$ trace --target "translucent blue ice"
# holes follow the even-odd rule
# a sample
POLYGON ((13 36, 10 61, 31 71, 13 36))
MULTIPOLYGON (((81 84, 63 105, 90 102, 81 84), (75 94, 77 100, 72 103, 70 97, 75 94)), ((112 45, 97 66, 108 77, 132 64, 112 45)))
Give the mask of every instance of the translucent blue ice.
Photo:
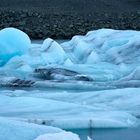
POLYGON ((16 29, 10 28, 0 31, 0 64, 3 65, 0 69, 0 77, 1 83, 10 83, 14 79, 19 78, 27 80, 29 79, 34 81, 34 83, 30 90, 4 90, 0 91, 0 116, 7 118, 10 117, 14 120, 30 122, 40 124, 44 123, 48 125, 66 129, 79 128, 87 128, 91 127, 96 128, 119 128, 136 126, 137 124, 140 113, 140 48, 140 32, 138 31, 127 30, 127 31, 107 29, 102 29, 90 32, 83 36, 74 36, 70 41, 60 44, 49 38, 44 41, 43 44, 30 44, 30 40, 26 34, 16 29), (57 79, 51 80, 47 80, 36 78, 34 70, 39 68, 51 68, 68 69, 84 76, 87 76, 93 79, 92 81, 79 81, 67 79, 66 81, 62 72, 60 75, 52 75, 57 79))
POLYGON ((17 29, 13 28, 6 28, 2 30, 0 30, 0 65, 2 65, 6 63, 7 63, 7 61, 13 57, 18 56, 16 55, 20 56, 26 53, 27 53, 28 50, 31 44, 31 42, 28 36, 29 35, 27 35, 23 32, 17 29))

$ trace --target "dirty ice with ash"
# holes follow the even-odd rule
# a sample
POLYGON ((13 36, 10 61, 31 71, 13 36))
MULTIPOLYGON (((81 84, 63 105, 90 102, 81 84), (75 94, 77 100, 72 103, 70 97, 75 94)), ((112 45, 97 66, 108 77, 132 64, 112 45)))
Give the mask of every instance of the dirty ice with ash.
POLYGON ((0 114, 0 139, 10 140, 11 137, 15 140, 45 140, 49 139, 53 140, 79 140, 80 138, 75 134, 62 130, 62 129, 101 128, 121 128, 134 127, 139 125, 140 107, 140 32, 129 30, 124 31, 120 30, 104 29, 89 32, 84 36, 75 36, 69 41, 60 44, 52 39, 48 38, 41 44, 33 44, 28 36, 23 32, 17 29, 11 28, 7 28, 0 31, 0 114), (39 125, 41 124, 45 124, 45 126, 39 125))

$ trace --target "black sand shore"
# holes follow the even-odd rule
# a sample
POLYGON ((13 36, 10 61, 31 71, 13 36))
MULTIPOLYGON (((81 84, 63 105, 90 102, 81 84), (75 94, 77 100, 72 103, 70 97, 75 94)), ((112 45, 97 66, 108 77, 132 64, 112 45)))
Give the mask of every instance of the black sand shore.
POLYGON ((77 34, 85 34, 87 31, 102 28, 126 29, 131 29, 140 30, 140 0, 0 0, 0 29, 7 27, 15 27, 20 29, 27 33, 31 38, 36 39, 42 39, 48 37, 60 39, 68 39, 77 34))

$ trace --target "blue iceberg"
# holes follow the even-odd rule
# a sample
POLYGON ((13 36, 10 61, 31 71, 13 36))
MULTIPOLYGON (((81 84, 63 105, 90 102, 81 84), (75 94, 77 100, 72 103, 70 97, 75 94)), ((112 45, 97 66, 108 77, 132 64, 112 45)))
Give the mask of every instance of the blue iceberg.
POLYGON ((15 56, 20 56, 26 53, 27 53, 28 50, 31 45, 31 42, 28 36, 28 35, 21 31, 17 29, 13 28, 6 28, 2 30, 0 30, 0 64, 1 66, 8 62, 8 60, 15 56))

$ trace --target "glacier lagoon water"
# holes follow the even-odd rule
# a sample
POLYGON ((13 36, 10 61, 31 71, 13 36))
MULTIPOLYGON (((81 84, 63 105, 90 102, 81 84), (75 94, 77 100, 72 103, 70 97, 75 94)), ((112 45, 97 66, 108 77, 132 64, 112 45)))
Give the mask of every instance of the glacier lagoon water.
POLYGON ((87 136, 91 136, 89 137, 92 138, 94 140, 125 140, 123 139, 130 140, 139 140, 139 135, 140 137, 139 131, 140 133, 140 128, 129 128, 127 129, 96 129, 88 130, 90 129, 73 130, 69 130, 71 131, 78 134, 80 136, 81 140, 87 140, 87 136))
POLYGON ((140 32, 136 31, 122 31, 105 29, 90 32, 85 36, 75 36, 71 41, 55 41, 51 39, 47 39, 42 42, 36 42, 30 46, 28 53, 21 56, 17 55, 12 58, 5 66, 0 68, 1 82, 8 87, 4 87, 0 92, 0 116, 6 118, 12 118, 12 120, 23 121, 23 122, 48 125, 72 131, 80 134, 83 140, 89 135, 95 139, 106 139, 115 140, 117 134, 123 139, 127 139, 134 135, 133 139, 137 140, 139 128, 140 104, 140 66, 139 68, 140 60, 139 54, 140 50, 140 44, 139 40, 140 36, 140 32), (93 81, 81 81, 69 80, 67 76, 62 73, 60 74, 54 73, 55 80, 42 80, 35 77, 34 73, 34 69, 39 68, 44 68, 49 67, 72 70, 90 78, 93 81), (33 80, 35 83, 30 87, 22 88, 9 87, 7 86, 16 78, 27 80, 33 80))

